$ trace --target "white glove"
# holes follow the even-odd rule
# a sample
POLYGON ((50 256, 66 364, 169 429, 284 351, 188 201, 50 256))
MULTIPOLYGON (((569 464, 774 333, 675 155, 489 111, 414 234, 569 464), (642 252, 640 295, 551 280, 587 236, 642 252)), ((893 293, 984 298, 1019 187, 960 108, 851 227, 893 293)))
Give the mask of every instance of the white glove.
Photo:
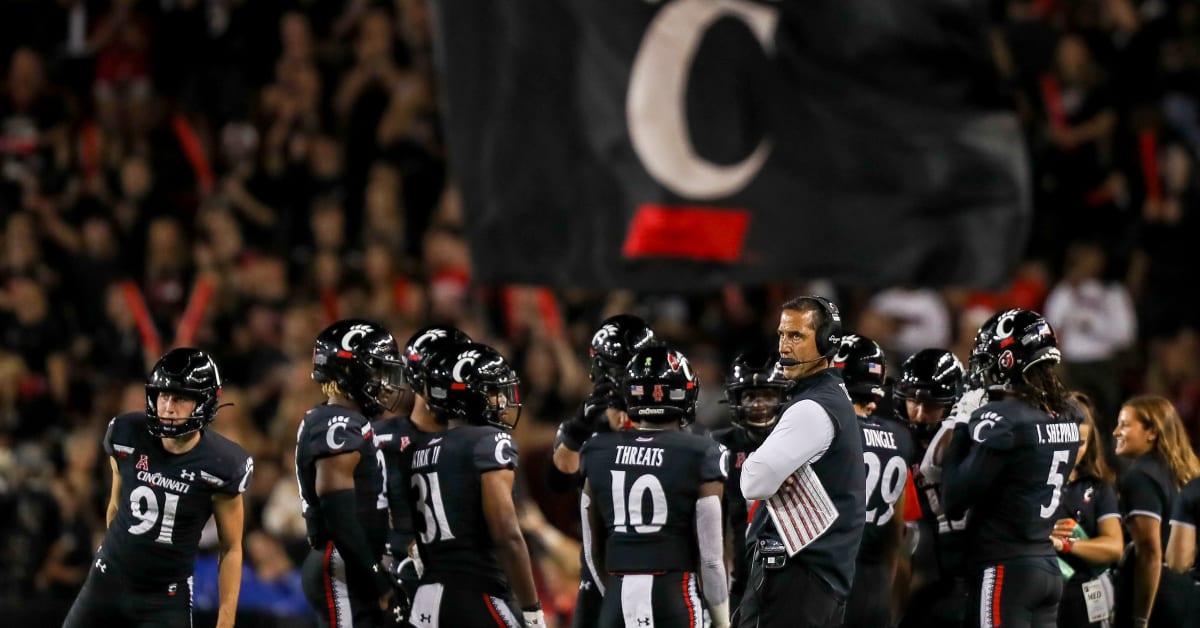
POLYGON ((523 611, 523 617, 526 628, 543 627, 547 626, 543 610, 539 610, 533 611, 523 611))
POLYGON ((417 545, 415 542, 410 544, 408 551, 409 557, 412 561, 418 577, 419 578, 423 577, 424 571, 423 562, 419 554, 419 550, 417 545))
POLYGON ((961 423, 968 423, 971 416, 975 411, 987 403, 988 399, 987 390, 983 388, 979 388, 970 390, 964 393, 951 409, 948 419, 956 424, 961 423))

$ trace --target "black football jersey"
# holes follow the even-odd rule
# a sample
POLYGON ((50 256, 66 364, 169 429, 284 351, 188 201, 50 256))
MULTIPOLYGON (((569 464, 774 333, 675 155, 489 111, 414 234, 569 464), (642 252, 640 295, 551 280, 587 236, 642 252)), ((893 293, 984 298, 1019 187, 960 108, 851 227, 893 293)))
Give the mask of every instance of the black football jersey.
POLYGON ((295 459, 298 484, 300 488, 301 505, 310 541, 318 544, 332 539, 321 514, 321 501, 316 492, 316 464, 319 459, 350 452, 358 452, 361 456, 354 470, 355 498, 358 519, 362 522, 374 552, 381 556, 384 551, 388 522, 388 503, 387 499, 384 455, 375 442, 372 424, 361 414, 347 407, 324 403, 307 411, 298 429, 295 459))
MULTIPOLYGON (((1075 519, 1090 539, 1099 535, 1099 522, 1104 519, 1121 517, 1114 486, 1090 475, 1076 478, 1063 488, 1058 511, 1055 516, 1055 520, 1065 518, 1075 519)), ((1076 570, 1072 580, 1088 580, 1101 574, 1109 565, 1091 563, 1073 554, 1068 554, 1061 557, 1076 570)))
POLYGON ((863 457, 866 474, 866 511, 863 537, 858 556, 859 562, 872 563, 883 561, 883 530, 897 517, 903 517, 904 513, 895 511, 896 503, 904 491, 910 465, 918 461, 914 460, 914 447, 911 434, 907 426, 894 419, 872 416, 859 418, 859 426, 863 440, 863 457))
POLYGON ((406 555, 408 543, 412 540, 412 518, 408 503, 404 472, 402 468, 402 454, 412 447, 420 445, 428 434, 417 429, 407 416, 400 416, 373 422, 376 443, 384 455, 387 484, 387 492, 391 522, 391 532, 388 540, 389 550, 393 556, 402 557, 406 555))
POLYGON ((498 561, 483 509, 481 475, 498 470, 515 470, 518 465, 518 447, 509 433, 492 426, 468 425, 425 436, 422 441, 407 448, 401 457, 408 502, 412 514, 413 528, 425 569, 422 582, 441 583, 506 598, 510 589, 498 561))
POLYGON ((1018 399, 1006 399, 987 403, 973 413, 966 427, 975 447, 988 448, 1001 462, 995 480, 971 506, 967 529, 970 560, 973 565, 997 563, 1014 557, 1054 556, 1055 552, 1049 540, 1061 501, 1061 491, 1074 466, 1080 440, 1078 426, 1074 416, 1052 417, 1018 399))
POLYGON ((150 584, 178 582, 192 575, 201 532, 213 512, 212 498, 217 494, 237 495, 246 491, 253 474, 253 460, 241 446, 212 431, 202 430, 200 440, 191 450, 181 454, 170 453, 163 447, 161 439, 148 434, 145 413, 126 413, 110 421, 103 443, 105 452, 115 459, 121 483, 117 514, 107 531, 98 555, 126 577, 150 584))
POLYGON ((701 484, 713 481, 725 481, 729 458, 724 446, 708 438, 675 430, 653 431, 632 430, 596 434, 581 449, 581 470, 590 486, 593 502, 607 531, 606 566, 610 573, 640 573, 664 571, 695 571, 699 560, 695 522, 695 505, 701 484))
MULTIPOLYGON (((1180 492, 1176 501, 1170 521, 1174 525, 1189 526, 1194 529, 1200 524, 1200 478, 1196 478, 1186 484, 1180 492)), ((1196 560, 1192 572, 1193 577, 1200 581, 1200 546, 1198 546, 1196 560)))
POLYGON ((740 481, 741 469, 748 455, 756 449, 758 444, 753 441, 745 429, 735 426, 713 432, 712 436, 715 441, 725 446, 729 453, 728 475, 725 482, 723 498, 723 509, 731 534, 731 542, 733 549, 732 591, 739 594, 744 590, 748 573, 749 556, 746 547, 746 533, 749 517, 749 504, 741 492, 740 481))
POLYGON ((946 516, 940 502, 941 484, 924 475, 919 467, 931 443, 922 438, 913 437, 914 457, 909 467, 920 511, 918 546, 913 557, 913 568, 927 580, 932 580, 964 574, 965 569, 966 531, 967 516, 952 519, 946 516))

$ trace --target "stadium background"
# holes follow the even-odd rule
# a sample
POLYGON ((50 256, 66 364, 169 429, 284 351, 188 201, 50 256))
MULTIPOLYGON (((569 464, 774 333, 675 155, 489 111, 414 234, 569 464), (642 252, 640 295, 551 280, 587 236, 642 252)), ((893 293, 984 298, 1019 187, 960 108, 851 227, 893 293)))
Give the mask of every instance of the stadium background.
MULTIPOLYGON (((383 321, 401 341, 428 322, 453 323, 512 357, 523 380, 520 499, 547 613, 568 616, 575 594, 577 511, 571 497, 548 495, 542 479, 556 425, 588 391, 584 349, 591 330, 606 314, 633 311, 686 351, 702 376, 702 421, 719 424, 722 373, 734 355, 749 344, 770 342, 778 303, 801 292, 827 293, 843 305, 849 328, 882 342, 893 364, 924 346, 949 346, 965 358, 978 324, 997 307, 1018 306, 1046 312, 1062 339, 1069 377, 1100 400, 1102 425, 1110 430, 1121 398, 1149 391, 1174 399, 1195 444, 1200 436, 1200 268, 1192 252, 1200 234, 1196 158, 1200 151, 1200 3, 1190 0, 1010 0, 993 2, 995 52, 1027 137, 1035 188, 1033 235, 1004 289, 836 286, 819 278, 742 286, 706 293, 591 291, 474 283, 458 191, 447 167, 428 1, 8 0, 0 4, 0 166, 0 615, 16 624, 57 622, 77 592, 103 528, 109 480, 99 443, 109 416, 143 407, 144 372, 165 347, 191 342, 214 353, 224 372, 228 403, 213 428, 243 444, 257 460, 250 490, 240 625, 269 625, 307 615, 295 567, 306 546, 292 467, 295 428, 304 410, 322 398, 309 378, 312 339, 324 324, 341 315, 383 321)), ((197 570, 197 606, 215 609, 215 560, 210 554, 197 570)))

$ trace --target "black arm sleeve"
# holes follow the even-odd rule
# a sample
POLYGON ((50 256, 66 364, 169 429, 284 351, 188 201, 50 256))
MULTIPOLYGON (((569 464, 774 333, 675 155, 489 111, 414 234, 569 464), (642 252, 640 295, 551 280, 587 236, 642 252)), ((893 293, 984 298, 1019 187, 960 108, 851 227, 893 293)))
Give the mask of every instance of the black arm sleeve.
POLYGON ((399 562, 407 557, 407 548, 409 543, 413 538, 412 514, 407 498, 407 476, 402 472, 399 458, 393 451, 385 451, 385 462, 388 467, 388 477, 387 495, 391 517, 391 528, 388 535, 388 542, 391 555, 399 562))
POLYGON ((1003 470, 1003 453, 979 444, 973 444, 966 425, 960 425, 955 429, 950 446, 946 453, 943 471, 942 503, 946 516, 952 519, 958 519, 984 494, 1003 470))
POLYGON ((375 584, 377 596, 381 597, 392 590, 392 582, 386 570, 378 564, 379 556, 374 556, 365 530, 356 515, 356 502, 353 490, 346 489, 320 495, 320 505, 323 522, 332 538, 334 546, 346 562, 348 570, 356 571, 364 575, 366 580, 375 584))

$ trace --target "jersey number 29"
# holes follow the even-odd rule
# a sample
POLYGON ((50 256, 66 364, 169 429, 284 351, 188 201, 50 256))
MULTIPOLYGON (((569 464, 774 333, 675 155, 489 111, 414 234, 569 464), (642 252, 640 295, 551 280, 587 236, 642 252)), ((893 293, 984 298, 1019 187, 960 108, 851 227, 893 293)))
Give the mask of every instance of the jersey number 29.
POLYGON ((869 503, 877 488, 883 502, 886 506, 886 510, 882 513, 877 515, 877 509, 867 509, 865 515, 865 521, 882 526, 892 519, 894 512, 894 506, 904 486, 906 478, 906 465, 904 459, 899 456, 891 456, 885 465, 875 452, 868 451, 863 454, 866 470, 866 495, 869 503))

